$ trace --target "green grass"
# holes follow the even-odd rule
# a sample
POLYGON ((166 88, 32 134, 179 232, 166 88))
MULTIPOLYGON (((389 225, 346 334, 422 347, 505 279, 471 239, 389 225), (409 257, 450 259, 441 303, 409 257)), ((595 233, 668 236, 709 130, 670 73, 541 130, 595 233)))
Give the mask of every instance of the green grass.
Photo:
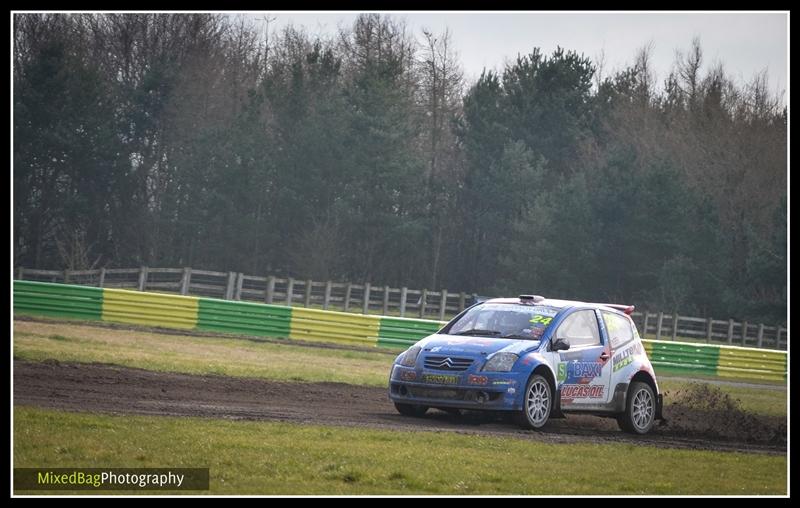
MULTIPOLYGON (((787 394, 786 390, 763 388, 752 388, 721 384, 717 384, 717 388, 730 395, 733 399, 738 400, 741 409, 755 413, 770 416, 780 416, 785 417, 787 413, 787 394)), ((686 388, 689 382, 673 380, 666 378, 660 378, 658 384, 661 391, 665 393, 665 404, 670 404, 670 394, 674 394, 679 390, 686 388)))
MULTIPOLYGON (((630 445, 546 444, 537 441, 450 433, 383 431, 277 423, 143 416, 114 416, 61 412, 16 406, 14 413, 14 467, 210 467, 210 494, 216 494, 686 494, 781 495, 787 492, 787 458, 783 456, 669 449, 630 445)), ((102 491, 106 494, 131 491, 102 491)), ((48 491, 57 495, 67 491, 48 491)))
POLYGON ((37 361, 52 359, 62 361, 111 363, 150 370, 263 378, 290 381, 329 381, 372 386, 385 386, 394 355, 379 349, 374 352, 317 348, 244 339, 166 334, 147 331, 114 329, 83 324, 72 324, 25 321, 14 321, 14 357, 37 361))
MULTIPOLYGON (((252 377, 279 380, 316 382, 327 381, 370 386, 386 387, 388 373, 395 355, 379 350, 373 352, 309 347, 244 339, 165 334, 151 331, 115 329, 87 324, 70 324, 33 321, 14 321, 14 357, 38 361, 49 359, 79 362, 101 362, 160 371, 252 377)), ((721 389, 740 401, 742 409, 761 414, 783 416, 787 413, 786 390, 747 388, 720 384, 721 389)), ((670 404, 669 394, 687 386, 689 382, 662 378, 659 383, 661 390, 666 392, 665 403, 670 404)))
MULTIPOLYGON (((766 388, 773 387, 786 387, 786 380, 764 379, 739 378, 725 377, 703 374, 695 372, 690 373, 676 373, 672 371, 666 371, 660 376, 666 379, 669 378, 690 378, 699 381, 705 381, 718 382, 721 384, 731 383, 738 384, 760 385, 766 388)), ((656 373, 659 373, 658 367, 656 364, 656 373)))

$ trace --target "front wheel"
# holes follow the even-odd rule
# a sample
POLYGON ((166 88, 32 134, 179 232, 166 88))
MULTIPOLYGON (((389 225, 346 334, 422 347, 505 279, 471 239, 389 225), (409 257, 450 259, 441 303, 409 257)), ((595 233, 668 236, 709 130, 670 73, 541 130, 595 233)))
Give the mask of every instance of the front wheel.
POLYGON ((652 389, 648 384, 641 382, 633 382, 629 390, 625 412, 621 414, 617 417, 618 424, 622 430, 631 433, 640 434, 647 434, 651 429, 655 420, 655 397, 652 389))
POLYGON ((407 416, 422 417, 427 411, 429 407, 418 405, 407 404, 401 403, 393 403, 400 414, 407 416))
POLYGON ((524 428, 539 430, 546 424, 549 418, 553 402, 552 390, 549 382, 541 375, 535 374, 530 379, 526 387, 523 410, 519 417, 520 424, 524 428))

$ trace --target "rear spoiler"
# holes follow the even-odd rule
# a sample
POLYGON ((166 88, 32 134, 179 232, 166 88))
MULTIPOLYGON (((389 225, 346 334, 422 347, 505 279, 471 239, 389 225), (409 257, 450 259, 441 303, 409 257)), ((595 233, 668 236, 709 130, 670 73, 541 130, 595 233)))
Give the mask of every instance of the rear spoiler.
POLYGON ((633 312, 635 308, 636 307, 632 305, 612 304, 600 304, 623 312, 627 315, 631 315, 633 312))

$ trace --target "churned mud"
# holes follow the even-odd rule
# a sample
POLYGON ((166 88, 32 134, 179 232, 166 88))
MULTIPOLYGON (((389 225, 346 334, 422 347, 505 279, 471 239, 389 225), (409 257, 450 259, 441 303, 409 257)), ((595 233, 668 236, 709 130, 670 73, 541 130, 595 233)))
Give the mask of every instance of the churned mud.
POLYGON ((737 400, 717 386, 698 382, 689 384, 685 389, 664 393, 671 403, 666 407, 665 416, 668 420, 665 430, 669 432, 713 439, 723 439, 747 443, 755 443, 787 446, 787 427, 785 417, 759 415, 743 410, 737 400))
POLYGON ((622 443, 662 447, 786 454, 786 424, 783 418, 768 418, 747 413, 718 388, 701 384, 667 396, 673 398, 665 410, 666 424, 656 424, 652 432, 644 437, 622 433, 613 419, 582 415, 552 420, 543 431, 528 431, 519 428, 501 415, 493 413, 471 412, 455 415, 432 409, 424 417, 416 418, 399 415, 388 398, 386 389, 335 383, 294 383, 211 375, 196 375, 151 371, 105 364, 63 363, 53 360, 38 362, 14 360, 14 404, 18 406, 35 406, 62 410, 122 414, 184 416, 273 421, 411 431, 432 431, 503 436, 553 443, 622 443))

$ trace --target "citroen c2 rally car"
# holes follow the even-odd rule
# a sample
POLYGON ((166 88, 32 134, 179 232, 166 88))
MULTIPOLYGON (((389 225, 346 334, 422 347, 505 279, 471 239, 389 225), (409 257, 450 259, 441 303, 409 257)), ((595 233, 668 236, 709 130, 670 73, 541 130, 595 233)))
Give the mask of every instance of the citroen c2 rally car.
POLYGON ((522 295, 518 298, 491 299, 472 306, 460 313, 436 333, 421 340, 396 358, 390 373, 389 396, 401 414, 420 417, 431 407, 452 411, 459 409, 504 411, 513 413, 524 428, 541 429, 550 418, 564 418, 566 413, 585 413, 616 418, 621 430, 644 435, 650 431, 656 419, 662 419, 662 395, 659 391, 655 374, 635 325, 629 315, 634 309, 630 306, 547 299, 537 295, 522 295))

